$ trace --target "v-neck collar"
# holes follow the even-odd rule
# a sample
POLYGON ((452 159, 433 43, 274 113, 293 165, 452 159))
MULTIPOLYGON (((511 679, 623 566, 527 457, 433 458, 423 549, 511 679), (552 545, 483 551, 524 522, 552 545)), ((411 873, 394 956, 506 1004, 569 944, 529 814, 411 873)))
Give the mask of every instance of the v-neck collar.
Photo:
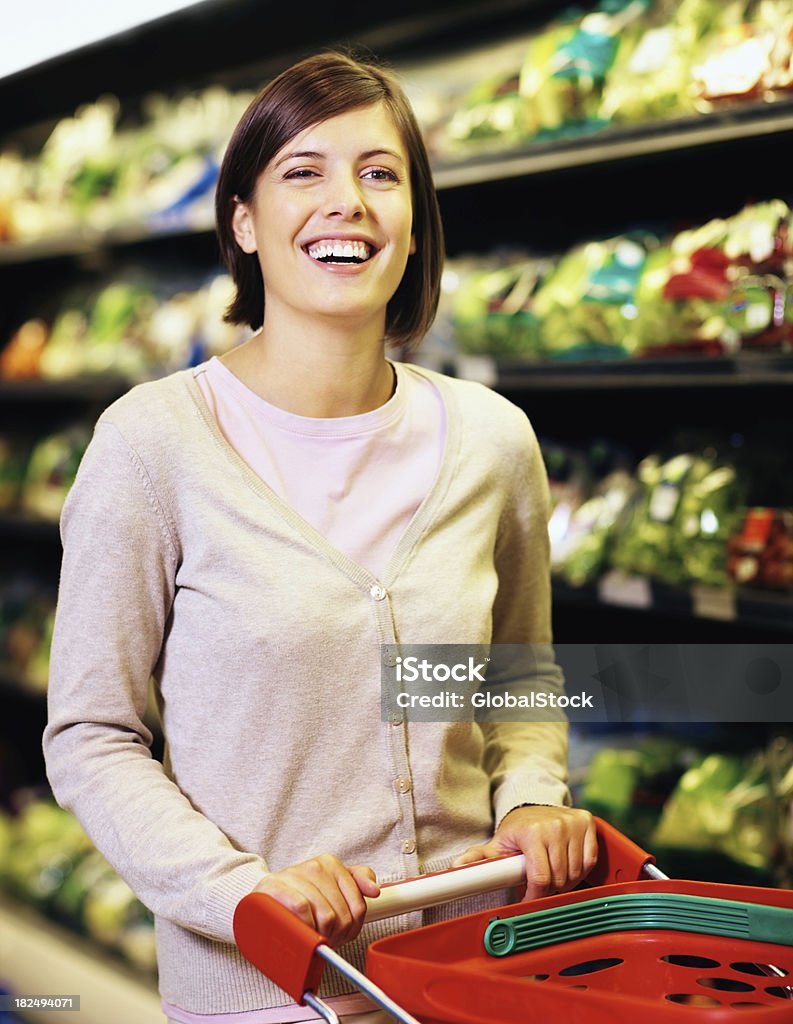
MULTIPOLYGON (((255 392, 216 356, 206 363, 205 375, 212 389, 216 380, 226 389, 232 389, 236 401, 247 407, 257 419, 261 418, 280 431, 297 436, 319 439, 324 438, 335 439, 374 433, 392 425, 407 412, 407 398, 404 388, 396 386, 392 394, 385 403, 369 411, 352 415, 318 418, 293 413, 272 404, 255 392)), ((398 381, 398 372, 393 363, 389 363, 393 368, 395 386, 398 381)))
POLYGON ((333 544, 286 501, 277 494, 246 462, 224 436, 210 408, 192 371, 187 371, 187 386, 204 424, 221 452, 236 468, 250 488, 266 502, 310 544, 321 552, 352 580, 367 589, 380 585, 388 591, 422 534, 433 519, 446 493, 456 467, 456 455, 459 449, 460 423, 455 398, 442 376, 430 373, 413 364, 400 364, 399 373, 414 372, 428 380, 438 389, 446 415, 446 433, 441 460, 433 483, 393 549, 382 574, 378 577, 333 544))

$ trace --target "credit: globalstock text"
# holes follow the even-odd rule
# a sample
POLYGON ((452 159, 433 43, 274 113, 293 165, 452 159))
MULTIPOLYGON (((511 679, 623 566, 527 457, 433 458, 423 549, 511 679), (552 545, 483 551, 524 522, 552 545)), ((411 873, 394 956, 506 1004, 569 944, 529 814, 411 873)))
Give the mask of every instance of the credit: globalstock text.
POLYGON ((424 694, 399 693, 396 697, 396 705, 401 708, 442 708, 461 709, 467 706, 479 709, 486 708, 507 709, 594 708, 592 694, 580 693, 571 695, 540 692, 532 692, 515 696, 509 692, 501 693, 480 692, 469 694, 443 690, 432 695, 424 694))

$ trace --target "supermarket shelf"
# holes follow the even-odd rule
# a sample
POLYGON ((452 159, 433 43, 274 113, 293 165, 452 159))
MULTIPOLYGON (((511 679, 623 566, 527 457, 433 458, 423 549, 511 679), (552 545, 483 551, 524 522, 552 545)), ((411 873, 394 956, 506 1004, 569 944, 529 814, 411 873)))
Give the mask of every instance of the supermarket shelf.
MULTIPOLYGON (((647 388, 781 386, 793 385, 793 352, 744 352, 729 356, 707 356, 648 358, 643 357, 596 360, 563 359, 534 361, 483 356, 454 355, 448 358, 419 357, 419 361, 450 375, 478 381, 492 387, 508 390, 583 390, 625 388, 647 388)), ((65 401, 87 404, 109 402, 127 391, 134 382, 113 374, 58 380, 33 379, 0 381, 0 402, 65 401)))
POLYGON ((49 379, 37 378, 13 380, 0 380, 0 402, 22 401, 27 402, 32 400, 49 401, 64 401, 84 403, 106 402, 118 397, 131 387, 132 382, 118 374, 97 374, 61 379, 49 379))
POLYGON ((41 703, 46 697, 46 685, 39 686, 30 681, 26 680, 15 669, 0 663, 0 694, 7 698, 13 696, 26 701, 41 703))
POLYGON ((0 536, 7 534, 12 534, 17 537, 24 536, 32 539, 60 544, 59 525, 57 520, 49 519, 19 510, 0 510, 0 536))
POLYGON ((475 380, 497 389, 510 390, 583 390, 625 388, 663 388, 700 387, 788 386, 793 383, 793 353, 743 352, 729 356, 706 356, 655 358, 626 358, 597 361, 554 360, 536 361, 502 359, 489 356, 470 356, 460 355, 438 363, 438 368, 454 376, 475 380))
MULTIPOLYGON (((437 161, 434 167, 435 186, 440 190, 634 158, 676 152, 680 150, 793 132, 793 101, 780 100, 772 103, 741 104, 716 112, 628 127, 607 127, 593 134, 579 135, 547 142, 535 142, 518 148, 497 150, 491 140, 488 151, 459 160, 437 161)), ((55 258, 84 256, 103 248, 114 248, 143 242, 214 231, 214 213, 204 204, 197 204, 195 208, 103 228, 84 226, 57 235, 0 244, 0 265, 14 265, 55 258)))
MULTIPOLYGON (((29 908, 2 897, 0 901, 0 982, 12 988, 15 995, 49 994, 80 995, 79 1021, 85 1024, 165 1024, 155 983, 139 976, 119 962, 114 961, 89 942, 45 919, 29 908)), ((55 1018, 54 1012, 26 1011, 28 1019, 34 1024, 50 1024, 55 1018)))
POLYGON ((498 152, 493 150, 493 142, 489 142, 489 152, 463 161, 436 163, 434 175, 436 188, 443 189, 555 171, 638 157, 658 155, 689 148, 699 148, 714 144, 756 138, 793 131, 793 102, 781 101, 775 103, 737 105, 712 113, 630 127, 606 127, 594 134, 556 140, 498 152))
POLYGON ((103 248, 114 248, 154 240, 214 231, 214 223, 211 214, 202 210, 199 214, 193 217, 177 216, 170 218, 165 216, 148 221, 144 219, 128 223, 114 225, 105 229, 83 226, 62 233, 24 241, 11 242, 0 245, 0 265, 13 265, 55 258, 84 256, 103 248))
MULTIPOLYGON (((513 390, 540 388, 544 390, 582 390, 622 388, 736 387, 751 386, 788 386, 793 383, 793 352, 743 352, 728 356, 707 356, 648 358, 643 357, 596 360, 559 359, 534 361, 462 354, 443 358, 419 356, 419 361, 450 375, 478 381, 492 387, 513 390)), ((0 402, 65 401, 85 404, 107 403, 126 392, 135 382, 114 374, 59 379, 0 380, 0 402)))
POLYGON ((627 575, 617 571, 610 571, 592 583, 575 587, 556 576, 553 580, 553 599, 560 604, 586 606, 602 605, 676 615, 692 618, 777 629, 793 632, 793 594, 760 591, 747 588, 718 588, 695 584, 688 586, 672 586, 639 576, 627 575))

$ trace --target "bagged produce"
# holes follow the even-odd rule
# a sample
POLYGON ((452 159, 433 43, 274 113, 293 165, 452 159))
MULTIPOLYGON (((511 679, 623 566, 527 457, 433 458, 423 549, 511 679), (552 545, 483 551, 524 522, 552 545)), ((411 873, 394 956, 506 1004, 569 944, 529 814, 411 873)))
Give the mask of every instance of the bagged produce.
POLYGON ((737 585, 778 590, 793 591, 793 510, 762 507, 756 507, 747 510, 743 515, 740 525, 728 540, 727 574, 737 585))
POLYGON ((639 484, 626 469, 618 469, 610 473, 598 484, 594 494, 571 512, 568 528, 564 539, 555 546, 552 568, 555 574, 573 586, 581 586, 598 578, 609 564, 611 546, 623 527, 631 507, 639 492, 639 484))
POLYGON ((458 348, 468 354, 487 354, 533 358, 541 354, 539 324, 538 319, 532 307, 532 300, 543 277, 550 267, 549 261, 522 256, 508 259, 500 265, 472 267, 465 271, 461 271, 452 306, 452 321, 458 348))
POLYGON ((596 752, 589 765, 579 799, 581 805, 591 812, 600 816, 640 844, 649 846, 653 831, 659 820, 663 806, 685 769, 689 751, 683 740, 646 736, 626 747, 605 747, 596 752))
POLYGON ((74 481, 80 462, 90 440, 92 431, 88 424, 76 424, 39 441, 34 447, 27 466, 22 492, 21 504, 24 509, 38 516, 55 521, 59 518, 66 496, 74 481))
POLYGON ((7 345, 0 352, 0 378, 9 380, 34 379, 40 376, 40 366, 41 356, 49 338, 49 328, 41 318, 34 318, 25 322, 15 331, 7 345))
POLYGON ((742 349, 749 349, 788 347, 793 341, 793 299, 790 282, 771 274, 762 276, 752 275, 739 279, 732 287, 728 298, 727 321, 731 328, 740 336, 742 349))
POLYGON ((70 299, 55 318, 50 335, 39 360, 41 376, 50 379, 67 379, 82 375, 101 375, 126 376, 132 379, 146 375, 148 361, 142 341, 143 325, 156 307, 156 300, 149 286, 143 280, 119 279, 101 288, 98 292, 76 296, 70 299))
POLYGON ((678 528, 681 500, 687 478, 695 463, 695 456, 688 453, 682 453, 666 460, 655 454, 647 455, 637 467, 637 478, 642 488, 642 496, 632 509, 629 521, 612 548, 611 561, 613 566, 624 571, 659 579, 671 584, 683 583, 684 571, 679 558, 675 539, 678 528))
POLYGON ((654 453, 640 462, 637 473, 643 494, 633 505, 626 526, 615 538, 610 548, 612 566, 626 572, 641 574, 668 584, 698 583, 722 587, 730 582, 727 566, 727 542, 740 520, 747 493, 747 482, 728 458, 721 457, 713 449, 697 453, 682 453, 663 461, 654 453))
POLYGON ((605 0, 583 16, 572 10, 566 18, 562 16, 531 40, 520 75, 519 92, 525 103, 532 132, 538 139, 600 130, 606 123, 600 112, 603 85, 620 46, 621 38, 631 24, 640 18, 648 6, 647 0, 605 0))
POLYGON ((127 379, 132 382, 160 375, 195 364, 211 356, 225 352, 249 335, 249 328, 224 323, 223 315, 233 295, 233 284, 229 275, 216 273, 200 278, 174 270, 170 276, 161 275, 157 283, 145 274, 131 272, 94 291, 79 290, 66 296, 37 359, 36 374, 48 379, 69 379, 85 375, 127 379))
POLYGON ((490 149, 494 146, 522 145, 533 137, 536 127, 531 119, 525 102, 518 90, 520 68, 516 66, 475 83, 461 99, 458 106, 451 112, 443 128, 441 146, 442 155, 452 156, 461 149, 469 149, 484 145, 490 149))
POLYGON ((136 115, 122 109, 117 96, 104 95, 57 122, 36 154, 10 150, 0 153, 0 240, 27 240, 66 233, 86 226, 103 232, 121 224, 149 222, 153 227, 205 227, 212 221, 212 206, 219 162, 230 130, 254 94, 249 91, 234 92, 212 85, 202 92, 167 97, 159 94, 145 96, 136 115))
POLYGON ((734 466, 706 455, 696 460, 689 474, 680 500, 679 529, 676 545, 679 551, 683 573, 687 580, 711 586, 725 586, 731 581, 727 568, 727 543, 741 517, 746 498, 745 483, 734 466))
POLYGON ((670 273, 663 287, 663 297, 671 314, 671 322, 666 344, 680 347, 695 342, 700 344, 705 352, 718 353, 724 350, 727 320, 726 313, 731 287, 729 273, 730 261, 721 248, 703 245, 685 256, 676 251, 673 241, 673 258, 669 266, 670 273))
POLYGON ((177 224, 205 226, 212 221, 212 206, 220 159, 231 126, 239 119, 253 94, 248 92, 232 93, 217 85, 202 91, 169 97, 162 94, 151 94, 144 99, 142 120, 130 134, 127 159, 116 197, 117 220, 150 220, 154 226, 177 224))
POLYGON ((792 80, 791 55, 793 44, 793 10, 788 0, 762 0, 758 2, 733 3, 726 5, 718 27, 702 44, 692 67, 691 89, 699 109, 707 112, 725 102, 760 100, 770 93, 790 89, 792 80))
POLYGON ((668 0, 654 0, 645 13, 623 33, 620 45, 603 87, 599 114, 606 121, 631 124, 694 114, 697 110, 696 91, 692 86, 694 67, 704 45, 718 32, 725 14, 724 6, 716 0, 683 0, 679 3, 668 0))
POLYGON ((655 235, 636 232, 631 234, 575 246, 563 255, 536 291, 531 308, 539 321, 540 344, 545 355, 552 358, 620 358, 632 353, 636 345, 635 319, 637 314, 636 293, 648 255, 656 243, 655 235))
POLYGON ((17 896, 46 910, 54 893, 62 883, 65 876, 92 846, 75 818, 50 800, 27 798, 17 814, 8 818, 10 837, 6 843, 6 855, 0 862, 0 883, 17 896))
POLYGON ((704 353, 717 354, 733 350, 748 343, 767 328, 767 317, 772 319, 774 306, 767 301, 762 310, 755 309, 749 318, 742 313, 746 307, 745 282, 754 280, 753 275, 786 266, 790 256, 790 209, 784 201, 775 199, 760 203, 748 204, 729 218, 715 218, 700 226, 680 231, 665 245, 649 253, 636 290, 637 317, 634 324, 637 351, 645 355, 662 355, 666 352, 698 349, 704 353))
POLYGON ((113 223, 113 198, 124 164, 125 150, 116 131, 121 111, 117 96, 106 95, 91 103, 82 105, 72 117, 65 118, 57 123, 44 145, 37 163, 36 201, 41 212, 42 222, 37 234, 48 234, 86 222, 97 228, 104 228, 113 223))
POLYGON ((777 829, 777 805, 765 755, 759 752, 751 755, 709 754, 701 758, 684 773, 665 805, 652 839, 653 847, 723 854, 736 862, 758 870, 771 871, 780 839, 777 829))
POLYGON ((0 814, 0 885, 16 897, 34 905, 42 912, 121 955, 135 966, 148 972, 156 969, 153 918, 103 856, 96 850, 73 815, 56 805, 52 798, 18 790, 13 799, 17 813, 0 814))

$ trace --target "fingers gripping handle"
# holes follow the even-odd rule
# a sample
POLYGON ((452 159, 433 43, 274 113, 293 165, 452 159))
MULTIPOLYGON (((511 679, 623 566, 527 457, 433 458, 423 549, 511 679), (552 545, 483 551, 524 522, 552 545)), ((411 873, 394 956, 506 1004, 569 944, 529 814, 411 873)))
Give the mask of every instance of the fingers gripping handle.
POLYGON ((241 953, 259 970, 298 1003, 311 1005, 327 1021, 337 1020, 335 1013, 314 995, 320 983, 325 960, 356 987, 401 1024, 420 1024, 417 1020, 374 983, 327 945, 325 938, 267 894, 254 892, 244 897, 235 910, 233 925, 236 943, 241 953))
MULTIPOLYGON (((526 878, 525 859, 521 853, 487 860, 382 886, 380 896, 366 899, 367 906, 366 921, 370 922, 435 906, 454 900, 523 884, 526 878)), ((641 878, 646 864, 654 863, 654 858, 602 819, 595 817, 598 840, 598 860, 586 881, 593 886, 630 881, 641 878)))

